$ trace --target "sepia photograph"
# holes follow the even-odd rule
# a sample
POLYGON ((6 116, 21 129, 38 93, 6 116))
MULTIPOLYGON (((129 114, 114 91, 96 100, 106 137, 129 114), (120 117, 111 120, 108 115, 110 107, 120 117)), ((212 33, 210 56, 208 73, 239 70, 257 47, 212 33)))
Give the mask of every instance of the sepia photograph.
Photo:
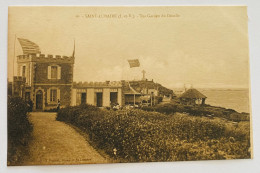
POLYGON ((40 6, 9 6, 8 11, 8 80, 7 117, 8 133, 7 166, 94 164, 109 163, 162 162, 212 160, 251 159, 253 150, 252 142, 250 81, 247 6, 150 6, 134 7, 40 6))

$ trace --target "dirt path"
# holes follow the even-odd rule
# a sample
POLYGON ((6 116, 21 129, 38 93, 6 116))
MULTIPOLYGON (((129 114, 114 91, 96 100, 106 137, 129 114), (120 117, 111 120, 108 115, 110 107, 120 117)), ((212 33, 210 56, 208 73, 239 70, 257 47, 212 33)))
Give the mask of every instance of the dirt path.
POLYGON ((33 139, 30 145, 30 154, 29 159, 24 163, 27 165, 35 165, 58 164, 71 164, 94 163, 105 163, 108 161, 100 155, 85 139, 70 126, 62 122, 56 121, 56 113, 50 113, 36 112, 30 114, 30 120, 33 124, 34 128, 33 133, 33 139))

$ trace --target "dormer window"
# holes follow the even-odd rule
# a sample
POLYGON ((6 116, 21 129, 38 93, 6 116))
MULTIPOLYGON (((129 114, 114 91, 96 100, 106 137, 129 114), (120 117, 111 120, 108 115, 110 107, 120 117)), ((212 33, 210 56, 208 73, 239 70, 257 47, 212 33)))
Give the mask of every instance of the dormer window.
POLYGON ((57 65, 50 65, 52 66, 48 66, 48 79, 61 79, 61 67, 57 65))

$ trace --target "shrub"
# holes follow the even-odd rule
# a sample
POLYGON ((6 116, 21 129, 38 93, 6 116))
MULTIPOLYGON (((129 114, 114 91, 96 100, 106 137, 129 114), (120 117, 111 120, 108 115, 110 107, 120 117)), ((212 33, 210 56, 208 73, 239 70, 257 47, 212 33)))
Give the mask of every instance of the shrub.
POLYGON ((27 114, 29 110, 29 106, 27 104, 22 98, 18 97, 13 97, 9 96, 8 99, 8 163, 9 165, 13 165, 20 164, 22 158, 25 153, 26 155, 26 148, 31 137, 32 127, 32 126, 28 119, 27 114))
POLYGON ((76 126, 89 135, 90 139, 96 147, 103 150, 112 157, 122 162, 158 161, 215 159, 240 158, 249 158, 250 154, 248 151, 250 145, 248 133, 232 128, 227 128, 227 125, 222 121, 213 120, 203 117, 188 116, 180 113, 166 115, 156 112, 149 112, 137 109, 116 111, 110 110, 104 110, 88 105, 81 105, 81 106, 62 108, 58 113, 57 120, 68 122, 76 126))

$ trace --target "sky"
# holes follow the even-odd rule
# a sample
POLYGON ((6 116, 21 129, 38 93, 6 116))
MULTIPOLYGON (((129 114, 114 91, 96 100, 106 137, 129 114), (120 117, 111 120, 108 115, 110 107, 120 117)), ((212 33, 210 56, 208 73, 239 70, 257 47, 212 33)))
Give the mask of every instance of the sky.
POLYGON ((96 7, 9 7, 8 46, 8 78, 11 79, 16 73, 16 62, 13 75, 13 57, 22 54, 22 49, 15 37, 28 39, 36 43, 40 48, 43 54, 63 55, 72 56, 75 39, 75 52, 74 81, 97 81, 140 80, 142 76, 141 70, 146 70, 146 78, 159 83, 169 88, 179 88, 186 84, 198 88, 249 88, 249 53, 247 27, 248 20, 246 7, 225 7, 219 6, 217 7, 96 7), (141 66, 136 68, 130 68, 127 59, 139 59, 141 66))

